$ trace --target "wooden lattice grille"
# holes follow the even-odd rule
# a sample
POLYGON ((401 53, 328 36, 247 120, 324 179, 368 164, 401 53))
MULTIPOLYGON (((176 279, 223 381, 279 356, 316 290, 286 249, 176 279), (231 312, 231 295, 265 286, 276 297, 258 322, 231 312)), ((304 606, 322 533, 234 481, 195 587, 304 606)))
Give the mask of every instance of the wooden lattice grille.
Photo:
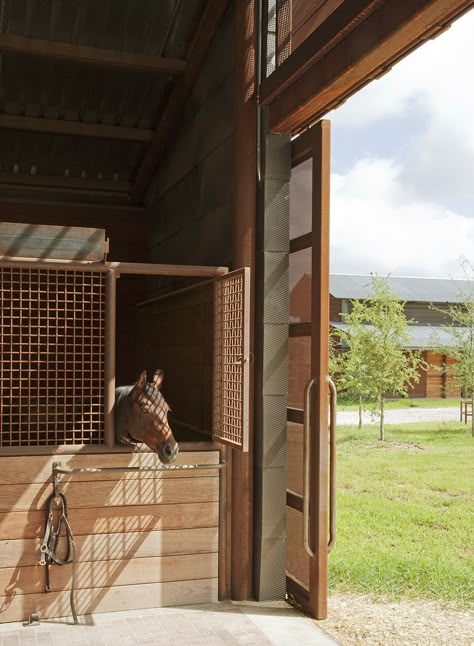
POLYGON ((221 277, 215 281, 214 369, 213 414, 213 438, 244 451, 248 451, 248 388, 249 366, 249 268, 244 268, 221 277))
POLYGON ((1 298, 0 321, 0 447, 103 443, 104 403, 105 279, 101 272, 0 267, 0 292, 1 298))

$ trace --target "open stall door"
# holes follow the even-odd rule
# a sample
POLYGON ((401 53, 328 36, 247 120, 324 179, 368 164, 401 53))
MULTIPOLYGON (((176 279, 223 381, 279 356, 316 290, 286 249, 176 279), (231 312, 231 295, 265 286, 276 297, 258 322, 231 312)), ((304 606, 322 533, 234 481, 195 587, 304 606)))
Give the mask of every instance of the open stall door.
POLYGON ((331 406, 331 426, 328 421, 329 411, 328 394, 334 390, 328 376, 329 346, 329 188, 330 166, 330 121, 322 120, 293 142, 293 166, 290 190, 290 295, 289 364, 288 453, 287 527, 287 594, 317 619, 325 619, 327 612, 327 576, 328 552, 333 541, 334 515, 329 513, 334 501, 334 473, 329 463, 334 451, 333 442, 329 442, 329 427, 333 428, 335 408, 331 406))
POLYGON ((250 358, 249 354, 250 342, 250 268, 242 268, 215 279, 214 296, 214 356, 213 417, 212 432, 213 440, 223 443, 244 452, 248 452, 249 440, 249 368, 250 358))

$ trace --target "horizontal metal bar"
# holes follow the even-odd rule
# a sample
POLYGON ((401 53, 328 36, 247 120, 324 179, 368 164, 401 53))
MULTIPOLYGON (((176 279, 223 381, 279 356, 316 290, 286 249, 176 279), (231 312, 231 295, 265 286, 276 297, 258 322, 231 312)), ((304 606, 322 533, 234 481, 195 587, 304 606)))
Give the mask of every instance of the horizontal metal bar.
POLYGON ((219 276, 228 273, 228 267, 208 266, 182 265, 175 265, 144 263, 122 262, 99 262, 95 263, 78 261, 44 260, 39 258, 29 259, 19 259, 0 257, 0 267, 16 267, 72 270, 96 272, 107 272, 112 271, 118 274, 161 275, 170 276, 181 276, 188 277, 199 276, 210 277, 219 276))
POLYGON ((137 303, 137 307, 144 307, 149 305, 166 299, 173 296, 190 291, 194 290, 207 285, 213 284, 213 280, 208 280, 202 281, 193 285, 189 285, 185 287, 179 288, 174 290, 151 298, 141 302, 137 303))
POLYGON ((53 474, 72 474, 112 472, 143 472, 188 470, 203 469, 221 469, 226 466, 226 462, 219 462, 221 463, 209 464, 189 464, 167 465, 162 465, 153 467, 149 466, 125 467, 101 467, 79 468, 72 468, 56 466, 53 463, 53 474))

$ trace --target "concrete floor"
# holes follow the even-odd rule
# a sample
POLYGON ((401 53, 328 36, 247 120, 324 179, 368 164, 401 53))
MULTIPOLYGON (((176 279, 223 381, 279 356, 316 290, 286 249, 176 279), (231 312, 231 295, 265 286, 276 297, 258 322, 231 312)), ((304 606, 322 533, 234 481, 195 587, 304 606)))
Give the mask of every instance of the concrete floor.
POLYGON ((218 604, 190 606, 139 611, 121 612, 79 617, 80 625, 74 625, 66 619, 40 621, 39 625, 24 627, 20 624, 5 624, 0 626, 0 646, 70 646, 134 646, 140 644, 151 644, 173 646, 203 644, 208 646, 244 644, 248 646, 265 646, 269 645, 294 646, 337 646, 338 642, 320 629, 315 621, 305 616, 284 602, 259 603, 253 602, 222 602, 218 604))

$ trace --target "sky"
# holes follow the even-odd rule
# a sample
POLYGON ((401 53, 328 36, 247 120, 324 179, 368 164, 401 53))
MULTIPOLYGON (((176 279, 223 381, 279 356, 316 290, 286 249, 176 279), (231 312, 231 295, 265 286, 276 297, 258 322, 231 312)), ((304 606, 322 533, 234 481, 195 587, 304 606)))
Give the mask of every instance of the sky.
POLYGON ((474 266, 474 75, 472 64, 474 57, 474 9, 437 38, 427 42, 395 66, 385 76, 371 83, 326 117, 331 120, 331 273, 343 273, 440 277, 463 277, 460 259, 465 258, 474 266))

